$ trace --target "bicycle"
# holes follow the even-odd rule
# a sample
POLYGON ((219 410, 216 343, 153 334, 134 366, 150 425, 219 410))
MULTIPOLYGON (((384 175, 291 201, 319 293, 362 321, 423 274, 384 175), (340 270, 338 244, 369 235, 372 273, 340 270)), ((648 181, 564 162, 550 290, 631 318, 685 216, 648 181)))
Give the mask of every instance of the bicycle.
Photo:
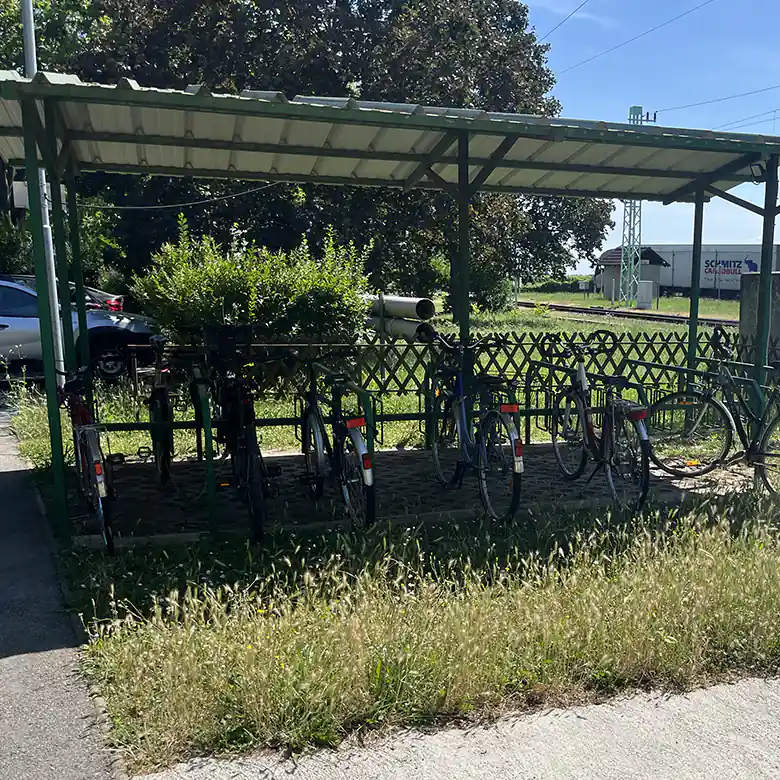
MULTIPOLYGON (((217 441, 225 445, 225 449, 230 458, 233 480, 232 485, 236 490, 239 500, 247 506, 251 536, 254 542, 261 542, 267 517, 266 499, 271 493, 271 475, 264 461, 259 445, 256 422, 255 401, 256 384, 249 378, 241 375, 244 366, 236 368, 240 353, 244 329, 226 326, 219 329, 218 344, 208 349, 207 361, 211 367, 210 387, 215 409, 213 421, 217 441)), ((197 370, 191 388, 195 402, 204 378, 209 373, 197 370)))
POLYGON ((437 333, 434 338, 444 353, 432 373, 428 407, 432 416, 434 435, 432 450, 435 473, 440 483, 447 488, 460 488, 467 473, 476 466, 481 501, 486 512, 494 520, 512 520, 517 512, 521 493, 522 475, 524 471, 523 444, 518 434, 515 419, 518 407, 513 386, 501 377, 486 375, 473 377, 479 392, 469 395, 465 388, 465 359, 487 341, 486 337, 470 345, 448 342, 437 333), (473 425, 469 425, 469 408, 474 398, 479 399, 479 407, 473 425))
POLYGON ((723 465, 730 465, 743 460, 754 468, 771 494, 780 492, 780 417, 776 409, 780 398, 780 386, 776 381, 760 415, 751 408, 727 364, 732 354, 731 340, 724 329, 719 326, 714 331, 711 343, 717 365, 716 372, 688 371, 688 388, 662 397, 650 407, 648 426, 652 442, 651 458, 660 469, 674 476, 685 478, 702 476, 723 465), (735 434, 742 446, 740 451, 729 457, 735 434))
POLYGON ((113 497, 109 464, 103 453, 100 441, 100 426, 95 423, 86 395, 85 377, 90 369, 81 369, 75 376, 68 379, 60 391, 60 403, 67 409, 73 430, 74 456, 80 493, 87 501, 98 520, 104 545, 109 555, 113 555, 115 551, 114 535, 111 516, 111 504, 113 497))
POLYGON ((308 385, 303 398, 303 409, 301 415, 302 449, 304 457, 305 477, 312 497, 317 500, 323 496, 325 482, 328 476, 337 483, 349 518, 356 527, 369 527, 376 520, 376 503, 373 461, 361 429, 368 427, 365 414, 345 412, 343 404, 344 397, 353 393, 364 397, 364 405, 369 403, 367 392, 355 384, 345 374, 331 374, 326 367, 314 361, 304 361, 308 366, 308 385), (318 392, 317 373, 323 374, 324 383, 331 389, 330 416, 332 443, 327 434, 325 423, 320 407, 327 400, 318 392))
MULTIPOLYGON (((555 357, 574 358, 577 367, 567 371, 571 378, 571 385, 556 397, 552 413, 551 435, 555 459, 564 478, 573 481, 582 476, 591 460, 596 463, 588 482, 600 469, 604 470, 613 502, 622 511, 638 511, 644 504, 649 488, 650 443, 644 421, 647 415, 647 408, 622 398, 620 393, 631 385, 622 377, 600 377, 605 383, 606 396, 600 435, 594 425, 594 409, 591 403, 591 387, 586 365, 586 357, 613 351, 617 343, 614 334, 609 331, 594 331, 590 336, 588 345, 571 342, 561 346, 562 337, 551 334, 543 341, 542 350, 551 360, 555 357), (591 345, 597 339, 605 339, 609 344, 591 345)), ((560 365, 539 361, 538 365, 560 370, 560 365)))
POLYGON ((173 409, 170 398, 167 381, 169 370, 164 361, 164 350, 167 340, 162 336, 154 336, 150 338, 150 343, 155 353, 155 362, 153 386, 149 397, 146 401, 149 411, 149 419, 153 426, 151 430, 152 450, 159 482, 163 486, 167 484, 170 479, 170 473, 174 447, 173 420, 173 409))

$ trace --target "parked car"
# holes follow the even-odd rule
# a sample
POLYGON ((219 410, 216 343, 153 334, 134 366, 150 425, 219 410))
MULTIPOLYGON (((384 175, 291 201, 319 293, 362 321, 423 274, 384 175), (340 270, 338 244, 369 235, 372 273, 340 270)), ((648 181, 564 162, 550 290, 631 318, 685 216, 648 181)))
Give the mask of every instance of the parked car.
MULTIPOLYGON (((128 363, 128 346, 148 343, 155 331, 154 322, 151 318, 122 311, 122 298, 87 287, 87 335, 94 367, 100 376, 109 381, 117 379, 126 372, 128 363)), ((0 359, 12 364, 20 363, 34 366, 42 361, 37 295, 34 277, 18 275, 0 275, 0 359)), ((74 304, 69 304, 78 351, 81 335, 79 331, 77 314, 74 304)))

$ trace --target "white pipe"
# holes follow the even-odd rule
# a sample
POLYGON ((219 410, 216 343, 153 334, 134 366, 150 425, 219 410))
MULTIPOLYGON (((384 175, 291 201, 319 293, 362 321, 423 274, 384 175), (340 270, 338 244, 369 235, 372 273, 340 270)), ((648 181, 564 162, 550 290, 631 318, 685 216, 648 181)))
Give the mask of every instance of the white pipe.
POLYGON ((370 304, 371 315, 379 316, 384 306, 384 315, 389 316, 425 320, 429 319, 435 315, 435 304, 429 298, 418 298, 398 296, 384 295, 380 296, 366 296, 370 304))
MULTIPOLYGON (((38 167, 38 173, 41 203, 41 214, 46 266, 47 284, 46 292, 49 300, 54 352, 55 367, 59 373, 56 376, 57 386, 62 387, 64 383, 64 368, 62 326, 57 289, 55 257, 50 224, 47 191, 46 173, 44 167, 38 167)), ((32 0, 22 0, 22 14, 25 72, 26 78, 33 78, 37 72, 37 61, 33 9, 32 0)), ((70 302, 67 300, 61 316, 70 316, 70 302)))
MULTIPOLYGON (((426 342, 431 340, 435 332, 432 326, 428 323, 398 318, 386 317, 384 320, 384 330, 388 336, 399 336, 411 341, 426 342)), ((372 316, 367 319, 367 325, 381 334, 381 325, 379 317, 372 316)))

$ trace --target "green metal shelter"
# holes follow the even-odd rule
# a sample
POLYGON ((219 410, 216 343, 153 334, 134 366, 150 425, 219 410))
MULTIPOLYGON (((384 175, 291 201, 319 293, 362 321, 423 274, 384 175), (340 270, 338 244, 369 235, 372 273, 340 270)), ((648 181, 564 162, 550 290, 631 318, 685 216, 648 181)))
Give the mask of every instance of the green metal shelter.
MULTIPOLYGON (((463 340, 469 337, 469 200, 478 191, 547 196, 565 196, 694 203, 692 290, 688 363, 695 364, 704 203, 716 195, 763 217, 762 256, 755 369, 757 380, 762 379, 769 337, 772 259, 778 191, 779 137, 541 117, 467 109, 359 101, 350 98, 298 97, 291 100, 277 92, 245 91, 238 94, 215 94, 200 85, 182 91, 140 87, 130 78, 113 85, 83 83, 77 76, 41 72, 29 80, 12 71, 0 71, 0 157, 13 166, 26 167, 38 289, 45 289, 47 281, 37 171, 43 165, 51 182, 52 222, 60 288, 65 294, 70 272, 78 291, 83 287, 78 242, 75 178, 81 173, 97 171, 133 174, 272 181, 447 191, 459 203, 459 248, 453 274, 454 312, 463 340), (762 208, 729 192, 743 182, 765 182, 765 200, 762 208), (73 268, 67 269, 64 218, 59 183, 67 184, 73 268)), ((57 503, 64 509, 64 469, 48 296, 38 295, 57 503)), ((70 369, 89 360, 87 339, 81 339, 77 357, 68 317, 63 319, 66 362, 70 369)), ((86 333, 83 295, 78 293, 80 328, 86 333)))

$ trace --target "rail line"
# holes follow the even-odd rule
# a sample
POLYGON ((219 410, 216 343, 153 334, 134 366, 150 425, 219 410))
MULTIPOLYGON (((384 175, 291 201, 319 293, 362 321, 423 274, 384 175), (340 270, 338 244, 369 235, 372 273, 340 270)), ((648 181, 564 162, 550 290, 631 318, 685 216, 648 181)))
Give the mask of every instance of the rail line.
MULTIPOLYGON (((689 317, 682 315, 667 314, 649 311, 635 312, 611 309, 596 306, 584 307, 564 304, 550 303, 547 305, 551 311, 619 318, 660 322, 684 325, 689 323, 689 317)), ((738 327, 739 322, 735 320, 706 317, 698 317, 699 324, 711 326, 738 327)), ((533 309, 537 307, 538 302, 519 301, 515 303, 518 308, 528 308, 533 309)))

